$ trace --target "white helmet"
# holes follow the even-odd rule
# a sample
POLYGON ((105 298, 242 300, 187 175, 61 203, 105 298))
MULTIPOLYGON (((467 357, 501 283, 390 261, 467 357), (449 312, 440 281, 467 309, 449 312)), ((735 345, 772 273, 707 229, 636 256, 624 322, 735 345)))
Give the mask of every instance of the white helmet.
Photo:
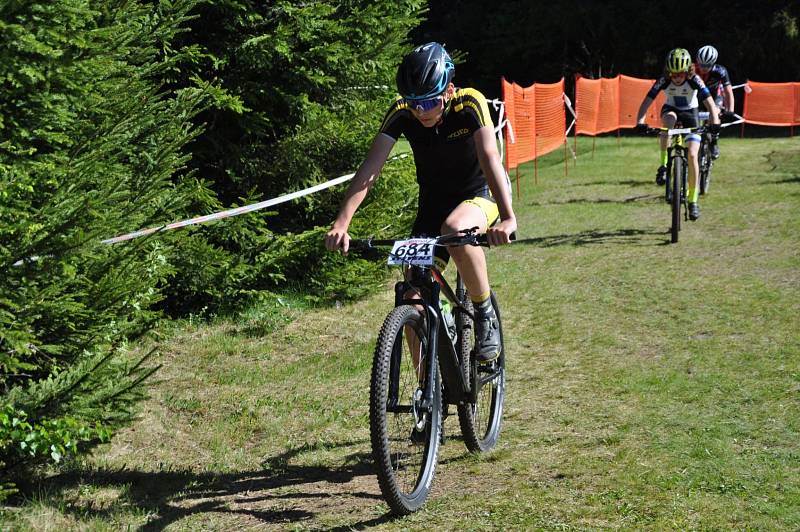
POLYGON ((716 63, 718 56, 718 52, 712 45, 707 45, 702 47, 698 50, 696 58, 699 66, 706 69, 711 68, 716 63))

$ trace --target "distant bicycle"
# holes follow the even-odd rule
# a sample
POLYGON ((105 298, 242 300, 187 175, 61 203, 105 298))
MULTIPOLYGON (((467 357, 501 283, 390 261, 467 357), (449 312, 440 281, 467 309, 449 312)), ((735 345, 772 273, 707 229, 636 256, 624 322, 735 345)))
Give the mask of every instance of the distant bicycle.
MULTIPOLYGON (((496 445, 500 433, 505 393, 505 342, 498 357, 491 362, 479 363, 473 352, 473 308, 461 277, 457 275, 454 291, 434 264, 434 247, 441 246, 487 245, 485 236, 475 228, 435 238, 396 240, 350 240, 350 247, 374 258, 376 248, 389 248, 388 264, 409 268, 408 280, 395 283, 395 306, 385 319, 376 343, 370 385, 370 425, 372 452, 382 495, 394 513, 403 515, 416 511, 424 504, 431 490, 440 444, 444 441, 443 420, 448 415, 448 405, 456 405, 465 446, 473 453, 488 451, 496 445), (415 290, 421 299, 407 298, 415 290)), ((496 297, 492 293, 491 300, 499 322, 502 340, 502 320, 496 297)))
MULTIPOLYGON (((713 140, 710 132, 704 132, 701 136, 701 141, 698 154, 699 174, 699 179, 700 183, 699 190, 700 195, 706 195, 710 186, 711 178, 714 161, 711 150, 713 140)), ((703 112, 699 115, 705 115, 707 120, 708 112, 703 112)), ((704 118, 701 116, 701 122, 704 118)))
MULTIPOLYGON (((715 160, 712 155, 711 147, 713 142, 712 136, 710 132, 705 132, 701 137, 701 142, 698 154, 699 172, 699 193, 704 196, 708 191, 710 187, 713 166, 715 160)), ((722 118, 733 118, 735 121, 723 123, 720 128, 729 127, 740 123, 744 121, 742 117, 733 113, 725 111, 722 118)), ((699 112, 698 115, 701 125, 705 125, 709 117, 709 112, 699 112)))

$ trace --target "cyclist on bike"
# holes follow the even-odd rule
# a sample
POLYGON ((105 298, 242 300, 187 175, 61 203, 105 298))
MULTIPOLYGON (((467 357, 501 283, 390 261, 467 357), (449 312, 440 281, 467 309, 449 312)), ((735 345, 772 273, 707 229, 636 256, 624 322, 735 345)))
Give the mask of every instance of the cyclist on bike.
MULTIPOLYGON (((350 238, 347 231, 353 216, 377 178, 392 148, 401 135, 406 135, 414 155, 419 192, 418 209, 412 232, 416 236, 435 236, 477 226, 481 232, 486 232, 489 245, 507 244, 517 227, 506 174, 502 166, 495 138, 493 125, 485 98, 479 91, 471 88, 457 88, 452 84, 455 68, 449 55, 441 44, 433 42, 416 47, 403 58, 395 80, 400 95, 391 105, 364 161, 357 171, 346 193, 337 216, 325 239, 326 249, 348 251, 350 238)), ((484 251, 479 247, 465 246, 451 249, 437 248, 436 262, 442 270, 451 254, 463 278, 475 307, 475 332, 477 358, 482 361, 492 361, 501 352, 499 324, 490 300, 490 288, 484 251)))
MULTIPOLYGON (((719 55, 715 47, 707 44, 699 49, 696 56, 696 71, 707 87, 723 117, 733 113, 735 100, 731 82, 726 67, 716 63, 719 55)), ((711 154, 714 159, 719 158, 718 135, 712 135, 711 150, 711 154)))
MULTIPOLYGON (((639 109, 637 119, 637 128, 646 128, 644 121, 647 110, 659 92, 663 90, 667 98, 660 112, 663 127, 672 128, 679 120, 683 127, 690 128, 698 126, 698 96, 710 111, 711 116, 709 129, 712 134, 719 133, 719 117, 717 108, 707 88, 694 70, 689 52, 681 47, 668 52, 664 75, 657 80, 645 97, 639 109)), ((688 170, 688 188, 689 218, 694 221, 700 217, 698 202, 699 188, 696 183, 699 172, 698 156, 700 136, 696 134, 688 134, 686 140, 689 158, 688 170)), ((668 135, 662 134, 659 139, 661 151, 661 164, 657 170, 656 182, 659 186, 665 184, 668 135)))

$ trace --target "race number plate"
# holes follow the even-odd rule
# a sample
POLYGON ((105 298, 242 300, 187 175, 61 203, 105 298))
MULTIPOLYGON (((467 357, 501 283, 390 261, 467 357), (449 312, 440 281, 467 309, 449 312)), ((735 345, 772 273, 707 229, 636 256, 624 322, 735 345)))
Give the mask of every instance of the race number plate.
POLYGON ((388 265, 433 265, 434 259, 435 239, 419 238, 400 241, 396 241, 388 258, 388 265))

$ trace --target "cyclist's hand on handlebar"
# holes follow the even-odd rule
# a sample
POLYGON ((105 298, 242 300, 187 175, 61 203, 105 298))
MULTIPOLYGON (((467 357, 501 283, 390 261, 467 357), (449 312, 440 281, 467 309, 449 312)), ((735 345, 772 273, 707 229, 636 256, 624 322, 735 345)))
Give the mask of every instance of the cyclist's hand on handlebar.
POLYGON ((736 117, 735 113, 727 110, 722 110, 720 113, 720 120, 723 121, 733 121, 737 118, 736 117))
POLYGON ((718 135, 720 131, 720 124, 709 124, 707 128, 709 132, 713 135, 718 135))
POLYGON ((494 246, 508 244, 511 240, 511 235, 516 231, 517 227, 516 219, 511 219, 503 220, 492 227, 488 228, 486 234, 489 246, 494 246))
POLYGON ((635 127, 636 132, 640 134, 644 134, 648 132, 649 128, 649 126, 645 123, 638 123, 635 127))
POLYGON ((349 249, 350 237, 346 229, 341 229, 334 226, 334 227, 329 230, 325 237, 325 247, 330 251, 335 251, 341 249, 343 253, 347 253, 349 249))

